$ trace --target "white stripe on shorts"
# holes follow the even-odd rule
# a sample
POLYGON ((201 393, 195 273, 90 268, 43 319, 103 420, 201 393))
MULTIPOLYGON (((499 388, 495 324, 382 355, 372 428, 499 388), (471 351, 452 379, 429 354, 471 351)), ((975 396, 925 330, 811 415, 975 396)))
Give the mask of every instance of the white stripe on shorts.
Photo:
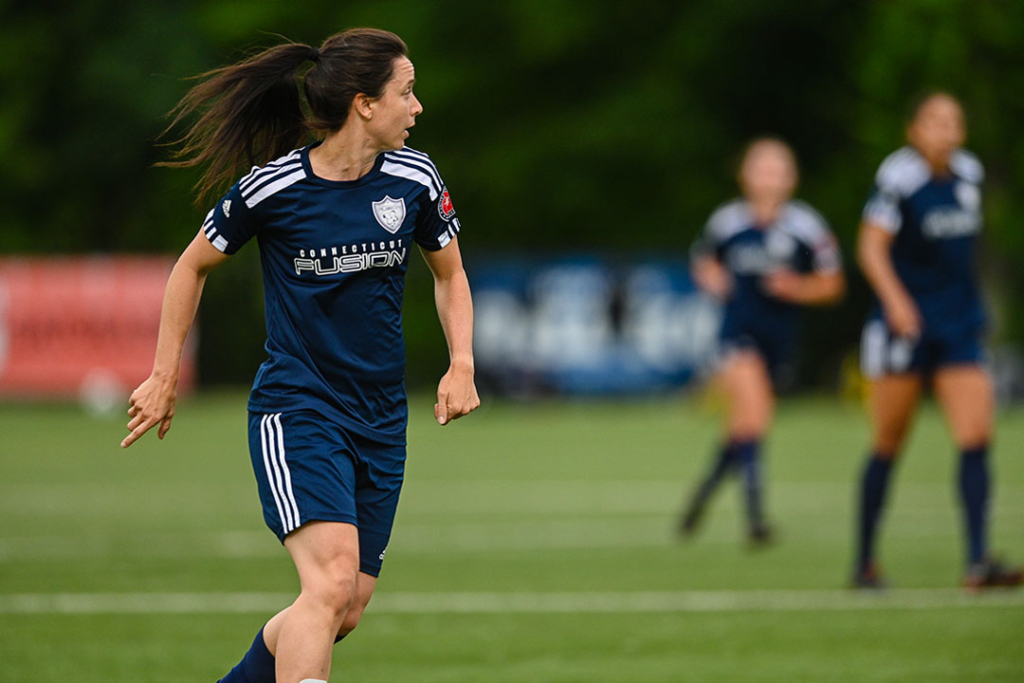
POLYGON ((886 365, 885 361, 887 340, 887 331, 885 323, 880 320, 871 320, 865 327, 862 335, 861 352, 861 368, 864 375, 869 378, 874 379, 880 377, 885 373, 886 365))
POLYGON ((261 435, 262 453, 267 476, 267 481, 275 501, 282 527, 287 531, 288 524, 275 481, 276 463, 273 468, 273 473, 271 464, 272 460, 268 447, 269 440, 271 450, 273 447, 273 438, 269 431, 268 422, 270 415, 264 415, 261 420, 261 435))
POLYGON ((290 472, 286 460, 286 456, 283 438, 283 429, 280 418, 282 414, 278 413, 273 416, 273 420, 277 427, 278 452, 281 467, 283 471, 284 477, 285 488, 282 493, 286 503, 290 505, 293 516, 293 524, 291 531, 301 525, 301 521, 297 504, 292 487, 290 472))

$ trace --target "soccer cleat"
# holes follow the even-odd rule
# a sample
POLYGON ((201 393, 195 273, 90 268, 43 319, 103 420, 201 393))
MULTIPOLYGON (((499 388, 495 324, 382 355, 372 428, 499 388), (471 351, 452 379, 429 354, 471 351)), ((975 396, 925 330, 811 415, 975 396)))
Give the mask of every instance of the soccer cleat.
POLYGON ((978 592, 986 588, 1009 587, 1020 586, 1024 580, 1024 568, 1020 567, 1012 568, 1007 568, 997 561, 985 560, 985 561, 971 565, 963 582, 964 588, 971 592, 978 592))
POLYGON ((865 566, 859 567, 855 572, 851 582, 851 588, 856 590, 873 591, 883 590, 887 588, 888 584, 882 577, 876 565, 872 563, 865 566))
POLYGON ((772 544, 775 539, 775 533, 771 526, 762 521, 751 523, 748 529, 748 539, 751 545, 755 549, 759 549, 764 548, 772 544))
POLYGON ((702 506, 691 506, 680 518, 677 528, 678 535, 682 538, 689 538, 693 536, 697 529, 704 510, 702 506))

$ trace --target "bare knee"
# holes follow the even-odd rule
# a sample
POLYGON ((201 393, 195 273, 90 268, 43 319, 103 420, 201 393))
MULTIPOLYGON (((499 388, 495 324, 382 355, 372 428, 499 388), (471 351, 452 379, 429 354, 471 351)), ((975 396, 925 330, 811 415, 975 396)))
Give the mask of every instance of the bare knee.
POLYGON ((303 586, 302 593, 307 596, 319 606, 330 613, 336 622, 341 623, 351 609, 355 601, 357 592, 356 572, 347 568, 336 567, 327 569, 307 586, 303 586))
POLYGON ((874 441, 874 450, 877 458, 885 460, 894 460, 898 457, 904 441, 907 430, 905 426, 896 427, 889 425, 882 425, 876 429, 874 441))
POLYGON ((342 622, 338 632, 338 636, 344 636, 353 631, 358 625, 365 610, 365 604, 360 604, 356 602, 351 605, 342 622))
POLYGON ((359 622, 371 598, 375 588, 376 582, 376 578, 364 573, 360 573, 358 578, 356 594, 348 611, 346 614, 339 630, 339 636, 343 636, 355 629, 359 622))

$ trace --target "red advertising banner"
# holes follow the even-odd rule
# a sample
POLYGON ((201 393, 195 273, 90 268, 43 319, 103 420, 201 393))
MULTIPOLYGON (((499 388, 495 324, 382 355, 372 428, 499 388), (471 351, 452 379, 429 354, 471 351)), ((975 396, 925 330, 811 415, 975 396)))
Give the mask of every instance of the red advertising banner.
MULTIPOLYGON (((115 401, 126 404, 130 392, 150 374, 156 345, 164 289, 174 260, 166 257, 103 257, 34 258, 0 258, 0 397, 79 398, 100 406, 115 401)), ((195 383, 195 342, 189 338, 181 365, 180 392, 188 391, 195 383)))

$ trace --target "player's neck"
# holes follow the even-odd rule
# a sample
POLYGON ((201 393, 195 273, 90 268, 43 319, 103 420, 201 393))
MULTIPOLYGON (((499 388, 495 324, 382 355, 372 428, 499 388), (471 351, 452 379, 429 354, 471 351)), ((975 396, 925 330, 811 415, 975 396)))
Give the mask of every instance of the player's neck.
POLYGON ((780 202, 774 199, 748 199, 748 205, 752 216, 756 224, 762 226, 766 226, 774 223, 784 202, 780 202))
POLYGON ((915 148, 922 159, 923 158, 930 168, 934 176, 945 176, 949 171, 952 152, 940 150, 929 152, 919 147, 915 148))
POLYGON ((340 130, 329 134, 322 144, 312 149, 309 156, 311 166, 317 176, 329 180, 351 181, 360 178, 371 170, 380 151, 368 136, 352 129, 350 133, 347 126, 340 130))

